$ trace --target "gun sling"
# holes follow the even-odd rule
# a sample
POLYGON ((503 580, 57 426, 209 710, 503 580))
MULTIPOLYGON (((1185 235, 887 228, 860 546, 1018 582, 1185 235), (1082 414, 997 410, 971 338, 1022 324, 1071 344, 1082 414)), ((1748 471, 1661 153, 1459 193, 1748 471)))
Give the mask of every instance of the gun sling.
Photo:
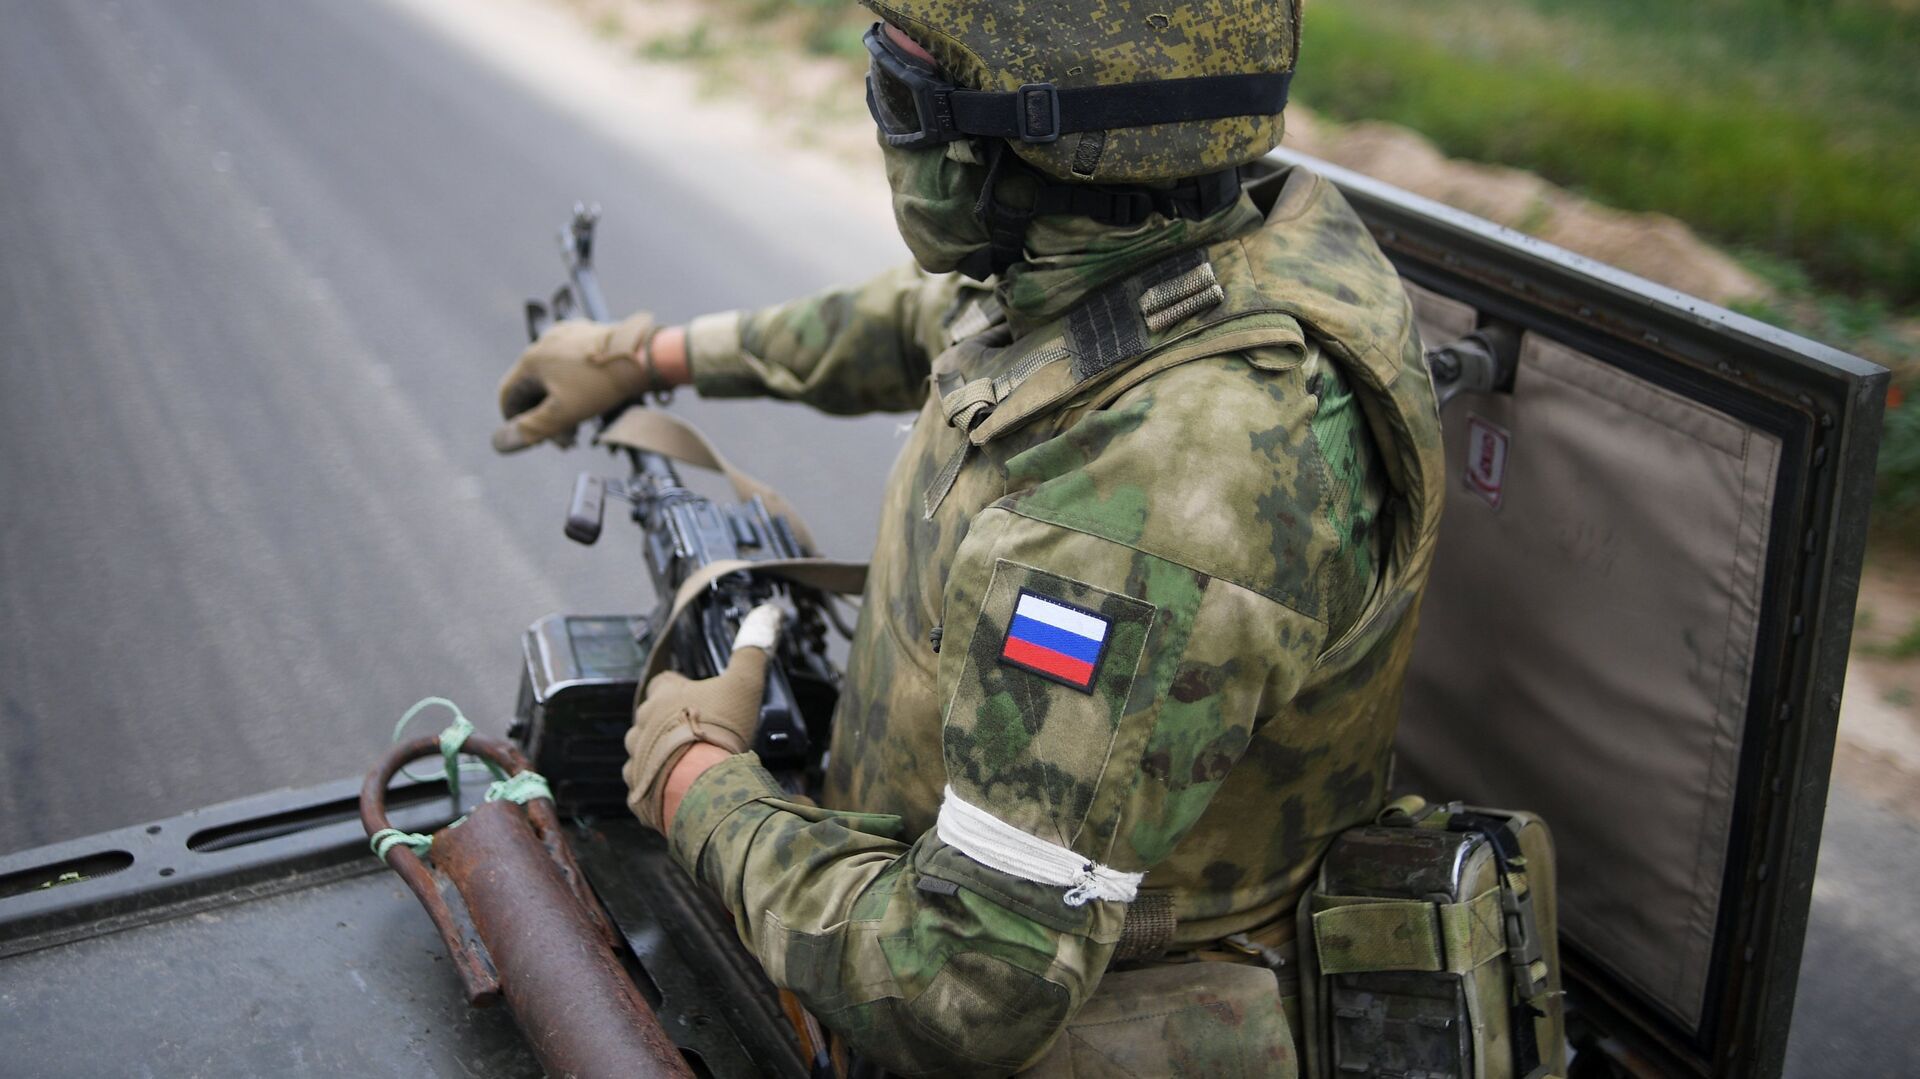
MULTIPOLYGON (((769 485, 732 466, 697 428, 671 415, 643 407, 628 408, 596 438, 597 443, 658 454, 721 474, 741 499, 758 497, 775 513, 785 517, 803 546, 816 549, 809 530, 790 502, 769 485)), ((864 590, 868 563, 810 557, 789 559, 716 561, 702 567, 683 580, 662 623, 654 628, 654 640, 638 683, 642 693, 653 677, 665 669, 668 656, 665 644, 692 601, 712 583, 734 572, 760 573, 830 593, 856 596, 864 590)))

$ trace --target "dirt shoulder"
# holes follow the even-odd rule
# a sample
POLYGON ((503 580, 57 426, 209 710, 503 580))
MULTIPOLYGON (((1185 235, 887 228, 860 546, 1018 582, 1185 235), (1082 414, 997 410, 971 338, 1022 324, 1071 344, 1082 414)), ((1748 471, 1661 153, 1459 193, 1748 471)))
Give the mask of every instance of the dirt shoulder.
POLYGON ((1388 123, 1335 124, 1306 109, 1289 107, 1286 145, 1515 229, 1662 284, 1723 305, 1767 299, 1774 292, 1767 283, 1726 254, 1703 241, 1685 224, 1667 215, 1618 211, 1581 197, 1523 170, 1447 158, 1433 143, 1412 130, 1388 123))
POLYGON ((1834 781, 1915 821, 1920 821, 1920 558, 1904 552, 1874 551, 1863 573, 1852 654, 1842 705, 1840 736, 1835 755, 1834 781))

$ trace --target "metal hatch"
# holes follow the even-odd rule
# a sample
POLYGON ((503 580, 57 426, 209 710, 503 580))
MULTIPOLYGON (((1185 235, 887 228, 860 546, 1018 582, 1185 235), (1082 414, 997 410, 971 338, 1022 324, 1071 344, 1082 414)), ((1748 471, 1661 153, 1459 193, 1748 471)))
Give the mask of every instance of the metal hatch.
POLYGON ((1538 811, 1557 833, 1562 925, 1574 1039, 1644 1074, 1776 1076, 1782 1069, 1822 824, 1888 376, 1882 368, 1323 162, 1280 150, 1258 169, 1306 165, 1339 185, 1409 284, 1429 350, 1485 326, 1519 341, 1518 372, 1503 393, 1464 393, 1446 407, 1449 502, 1404 706, 1397 781, 1428 796, 1538 811))

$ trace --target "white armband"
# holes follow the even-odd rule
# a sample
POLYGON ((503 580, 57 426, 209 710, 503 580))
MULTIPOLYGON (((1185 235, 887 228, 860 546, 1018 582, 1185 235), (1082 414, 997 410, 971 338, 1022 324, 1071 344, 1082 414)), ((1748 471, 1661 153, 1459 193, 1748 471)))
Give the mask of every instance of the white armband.
POLYGON ((1099 864, 1063 846, 1032 836, 959 797, 950 785, 946 787, 936 826, 937 838, 983 865, 1025 880, 1069 889, 1062 899, 1068 906, 1077 907, 1094 898, 1131 903, 1145 874, 1124 872, 1099 864))

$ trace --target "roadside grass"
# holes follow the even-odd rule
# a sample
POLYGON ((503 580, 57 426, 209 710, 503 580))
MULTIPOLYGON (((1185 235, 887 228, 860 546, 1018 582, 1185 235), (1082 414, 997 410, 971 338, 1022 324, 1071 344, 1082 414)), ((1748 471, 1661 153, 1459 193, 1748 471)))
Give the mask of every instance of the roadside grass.
MULTIPOLYGON (((1319 0, 1308 6, 1297 98, 1337 120, 1388 120, 1420 131, 1452 156, 1527 168, 1614 207, 1670 213, 1727 246, 1753 249, 1798 263, 1825 289, 1885 298, 1892 307, 1920 307, 1920 5, 1904 0, 1319 0)), ((706 0, 699 22, 642 43, 644 57, 726 63, 726 54, 794 54, 864 63, 860 36, 872 13, 842 0, 706 0)))
MULTIPOLYGON (((1920 539, 1920 143, 1920 5, 1905 0, 1384 0, 1313 0, 1308 11, 1298 98, 1336 118, 1390 120, 1418 130, 1455 156, 1528 168, 1610 205, 1670 213, 1726 244, 1777 290, 1774 299, 1742 305, 1742 312, 1883 363, 1896 371, 1882 446, 1876 530, 1910 547, 1920 539)), ((842 0, 705 0, 695 21, 641 37, 635 51, 644 58, 689 63, 716 89, 768 93, 768 69, 796 55, 839 64, 852 80, 866 60, 860 39, 872 13, 842 0)), ((829 120, 864 108, 838 85, 831 94, 782 93, 782 106, 829 120)), ((603 15, 596 30, 618 37, 619 24, 603 15)))
POLYGON ((1898 659, 1905 659, 1920 656, 1920 623, 1916 623, 1913 627, 1889 648, 1890 655, 1898 659))
MULTIPOLYGON (((1916 620, 1902 635, 1890 641, 1857 644, 1858 649, 1865 654, 1898 661, 1913 659, 1920 656, 1920 620, 1916 620)), ((1870 628, 1856 622, 1856 630, 1870 628)))
POLYGON ((729 38, 748 46, 777 46, 821 57, 838 57, 851 62, 865 62, 866 54, 860 38, 875 18, 869 11, 845 0, 709 0, 703 5, 718 16, 714 21, 726 26, 729 38))
MULTIPOLYGON (((1902 389, 1890 407, 1883 431, 1877 482, 1876 528, 1909 550, 1920 546, 1920 378, 1902 389)), ((1914 652, 1920 652, 1920 625, 1902 641, 1913 641, 1914 652)))
POLYGON ((1841 294, 1818 286, 1798 263, 1758 252, 1740 252, 1742 262, 1775 289, 1772 298, 1733 304, 1741 313, 1851 352, 1890 368, 1893 383, 1887 398, 1877 472, 1874 531, 1894 546, 1912 550, 1920 547, 1920 319, 1899 317, 1881 298, 1841 294))
POLYGON ((1337 119, 1385 119, 1419 130, 1452 155, 1528 168, 1615 206, 1671 213, 1725 243, 1754 247, 1801 262, 1823 284, 1912 304, 1920 295, 1920 13, 1884 0, 1471 0, 1317 0, 1308 8, 1297 96, 1337 119))

